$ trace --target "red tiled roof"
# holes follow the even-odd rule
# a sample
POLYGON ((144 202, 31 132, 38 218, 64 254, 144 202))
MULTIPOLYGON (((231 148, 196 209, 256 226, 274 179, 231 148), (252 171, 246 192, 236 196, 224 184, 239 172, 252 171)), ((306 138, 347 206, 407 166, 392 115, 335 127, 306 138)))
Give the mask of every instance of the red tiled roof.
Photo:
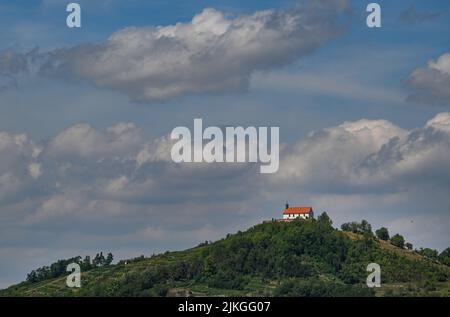
POLYGON ((310 214, 308 213, 312 212, 312 207, 290 207, 286 209, 285 209, 283 213, 284 214, 310 214))

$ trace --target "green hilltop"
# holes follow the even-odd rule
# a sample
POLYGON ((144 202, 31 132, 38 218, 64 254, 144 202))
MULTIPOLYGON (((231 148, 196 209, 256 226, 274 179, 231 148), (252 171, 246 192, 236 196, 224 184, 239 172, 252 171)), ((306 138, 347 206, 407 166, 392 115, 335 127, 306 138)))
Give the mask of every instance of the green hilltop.
POLYGON ((368 223, 350 223, 343 226, 344 231, 333 228, 330 219, 325 213, 316 220, 298 220, 291 222, 270 221, 257 225, 244 232, 238 232, 216 242, 206 242, 187 250, 136 258, 111 264, 111 256, 108 260, 97 258, 96 264, 84 263, 79 257, 55 263, 51 268, 62 267, 70 260, 79 262, 82 269, 81 288, 70 288, 66 286, 67 274, 64 269, 56 270, 58 276, 40 278, 36 271, 28 276, 28 280, 0 291, 0 296, 450 296, 450 258, 448 249, 439 256, 429 249, 410 251, 398 242, 399 238, 394 235, 392 242, 385 236, 387 232, 377 230, 377 235, 373 234, 368 223), (381 288, 370 288, 366 287, 367 265, 374 262, 381 266, 381 288))

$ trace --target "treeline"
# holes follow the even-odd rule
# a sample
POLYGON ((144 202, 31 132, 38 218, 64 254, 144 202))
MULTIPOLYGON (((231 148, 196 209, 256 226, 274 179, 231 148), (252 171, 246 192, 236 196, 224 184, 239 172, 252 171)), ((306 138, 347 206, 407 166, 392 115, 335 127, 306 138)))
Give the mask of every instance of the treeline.
MULTIPOLYGON (((406 241, 404 237, 400 234, 396 234, 391 237, 387 228, 383 227, 380 228, 375 231, 375 235, 372 231, 372 226, 366 220, 362 220, 360 223, 354 222, 345 223, 341 225, 341 230, 346 231, 364 235, 370 237, 375 237, 380 240, 386 241, 397 247, 404 249, 413 250, 413 244, 406 241)), ((436 250, 429 248, 421 248, 413 251, 427 258, 448 266, 450 266, 450 247, 440 253, 436 250)))
POLYGON ((67 259, 60 259, 48 266, 44 266, 30 272, 27 275, 26 281, 33 283, 52 278, 55 278, 69 274, 71 272, 67 272, 67 266, 72 263, 76 263, 79 265, 82 272, 90 270, 96 267, 110 265, 112 262, 114 257, 112 253, 108 253, 106 258, 101 251, 99 254, 98 252, 91 262, 91 258, 88 254, 83 260, 81 256, 79 256, 67 259))

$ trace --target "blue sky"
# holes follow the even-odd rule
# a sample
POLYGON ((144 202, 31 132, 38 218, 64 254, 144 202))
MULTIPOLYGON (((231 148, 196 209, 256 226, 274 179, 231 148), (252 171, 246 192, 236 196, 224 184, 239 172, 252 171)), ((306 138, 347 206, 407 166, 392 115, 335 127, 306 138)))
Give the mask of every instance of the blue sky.
MULTIPOLYGON (((124 82, 120 75, 129 71, 127 53, 145 66, 156 60, 155 65, 175 64, 184 58, 184 51, 166 50, 167 43, 155 40, 156 45, 142 48, 132 39, 146 38, 156 31, 149 26, 173 26, 179 23, 189 29, 195 16, 200 16, 219 28, 219 21, 249 21, 255 12, 266 10, 283 13, 274 17, 274 23, 291 13, 302 14, 298 1, 163 1, 113 0, 79 1, 82 9, 82 29, 66 28, 66 1, 52 0, 19 2, 0 0, 0 74, 14 78, 15 85, 0 90, 0 160, 0 287, 22 280, 27 271, 61 257, 92 253, 102 250, 111 251, 120 258, 191 246, 206 239, 213 240, 267 218, 277 217, 286 198, 294 204, 310 204, 318 211, 326 210, 338 225, 345 221, 367 219, 376 227, 383 225, 403 234, 418 247, 429 246, 441 249, 449 246, 449 166, 445 159, 449 145, 448 124, 450 72, 445 54, 450 52, 450 3, 442 1, 378 1, 382 8, 382 29, 370 29, 365 25, 367 1, 349 1, 348 10, 337 9, 340 0, 329 1, 337 8, 320 10, 317 21, 308 21, 315 31, 310 33, 297 30, 295 47, 282 51, 291 42, 280 33, 274 43, 260 42, 262 52, 254 51, 255 58, 240 58, 240 48, 231 42, 209 60, 186 65, 190 72, 171 73, 170 67, 156 74, 167 82, 167 86, 182 91, 154 99, 166 87, 152 77, 153 69, 140 81, 124 82), (192 126, 193 118, 203 118, 206 125, 280 126, 281 141, 284 145, 279 173, 269 179, 257 174, 252 166, 229 168, 202 167, 198 168, 173 167, 166 159, 165 137, 176 126, 192 126), (26 68, 17 73, 11 72, 5 52, 21 58, 49 59, 68 66, 58 69, 31 63, 37 74, 26 68), (113 56, 125 56, 117 62, 92 58, 105 52, 113 56), (108 39, 112 36, 126 42, 117 52, 108 39), (323 17, 338 18, 336 23, 343 31, 334 35, 337 28, 323 17), (186 80, 200 68, 199 82, 186 80), (218 83, 213 89, 204 88, 210 83, 218 83), (226 69, 236 61, 240 67, 226 69), (135 26, 129 33, 118 31, 135 26), (156 89, 145 96, 146 88, 156 89), (147 159, 141 166, 138 157, 147 159), (39 51, 25 55, 38 46, 39 51), (100 46, 88 49, 89 43, 100 46)), ((203 56, 201 50, 215 48, 206 43, 191 47, 197 52, 189 57, 203 56)), ((199 39, 192 35, 180 35, 180 43, 187 45, 199 39)))

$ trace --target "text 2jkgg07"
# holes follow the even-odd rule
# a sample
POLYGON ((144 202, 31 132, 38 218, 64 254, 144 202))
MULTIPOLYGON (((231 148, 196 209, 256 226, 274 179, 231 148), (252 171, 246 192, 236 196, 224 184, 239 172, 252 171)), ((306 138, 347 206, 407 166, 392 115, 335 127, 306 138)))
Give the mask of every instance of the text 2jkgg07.
POLYGON ((237 302, 230 301, 226 302, 222 302, 222 311, 227 313, 240 312, 266 312, 269 310, 271 302, 270 301, 260 302, 237 302))

